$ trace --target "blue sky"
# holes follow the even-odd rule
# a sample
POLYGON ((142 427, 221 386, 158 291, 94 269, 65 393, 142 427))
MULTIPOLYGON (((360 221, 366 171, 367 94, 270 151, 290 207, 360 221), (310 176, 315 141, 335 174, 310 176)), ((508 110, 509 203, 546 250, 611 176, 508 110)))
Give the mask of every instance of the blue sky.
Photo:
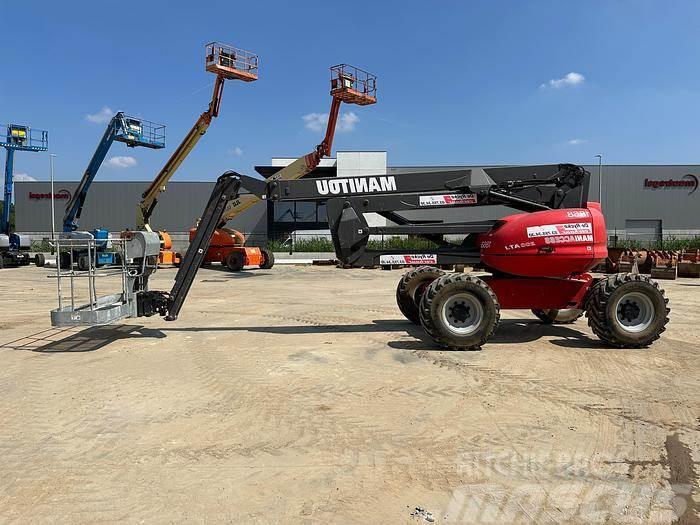
MULTIPOLYGON (((697 37, 700 2, 607 1, 603 2, 523 1, 426 2, 400 1, 196 2, 152 0, 128 5, 82 0, 38 0, 7 5, 0 20, 0 42, 4 51, 0 87, 0 122, 12 121, 50 130, 51 152, 56 153, 57 180, 79 179, 105 127, 85 117, 98 114, 106 107, 167 124, 167 148, 158 152, 115 143, 109 156, 132 156, 136 161, 115 161, 103 167, 97 180, 151 180, 209 101, 213 76, 204 70, 203 45, 215 39, 257 52, 262 64, 258 83, 227 82, 220 116, 172 180, 211 180, 228 168, 252 174, 254 165, 268 163, 271 156, 296 156, 311 151, 322 136, 303 116, 329 111, 328 66, 345 61, 378 74, 379 103, 371 107, 344 106, 347 126, 336 134, 334 150, 372 149, 388 151, 391 165, 572 162, 594 163, 593 154, 602 153, 607 163, 700 163, 700 41, 697 37)), ((48 154, 21 153, 16 156, 15 171, 40 180, 48 178, 48 154)))

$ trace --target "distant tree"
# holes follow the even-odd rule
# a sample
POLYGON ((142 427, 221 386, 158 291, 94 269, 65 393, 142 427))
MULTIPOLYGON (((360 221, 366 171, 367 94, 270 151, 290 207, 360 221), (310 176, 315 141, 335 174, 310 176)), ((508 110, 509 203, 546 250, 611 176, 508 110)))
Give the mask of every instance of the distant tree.
MULTIPOLYGON (((14 232, 15 228, 15 205, 11 203, 10 212, 10 232, 14 232)), ((3 213, 4 209, 4 201, 0 200, 0 215, 3 213)))

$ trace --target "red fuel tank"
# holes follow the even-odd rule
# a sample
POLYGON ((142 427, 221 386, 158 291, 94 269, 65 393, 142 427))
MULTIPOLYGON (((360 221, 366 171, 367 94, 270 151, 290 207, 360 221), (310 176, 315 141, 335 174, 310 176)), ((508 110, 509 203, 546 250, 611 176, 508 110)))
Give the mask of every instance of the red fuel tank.
POLYGON ((512 215, 498 221, 489 232, 480 235, 479 239, 482 262, 490 269, 517 276, 532 277, 557 277, 562 278, 586 272, 607 257, 607 236, 605 222, 599 203, 590 201, 585 208, 548 210, 538 212, 512 215))

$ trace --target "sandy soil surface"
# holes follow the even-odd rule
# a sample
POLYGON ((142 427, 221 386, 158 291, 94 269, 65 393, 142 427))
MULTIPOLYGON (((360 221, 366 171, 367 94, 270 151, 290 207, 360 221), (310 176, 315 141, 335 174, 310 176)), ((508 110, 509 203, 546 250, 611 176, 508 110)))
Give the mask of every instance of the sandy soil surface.
MULTIPOLYGON (((0 522, 26 523, 55 522, 418 523, 697 523, 700 519, 700 280, 664 282, 672 307, 671 322, 662 339, 646 350, 607 349, 591 333, 584 318, 569 326, 543 326, 529 312, 505 311, 493 341, 478 352, 446 352, 437 348, 398 313, 393 294, 401 272, 281 266, 269 271, 228 272, 202 269, 178 321, 169 323, 160 318, 133 319, 116 326, 86 329, 51 329, 48 311, 55 306, 55 284, 41 268, 5 269, 0 275, 0 522)), ((158 271, 152 289, 169 289, 174 271, 158 271)))

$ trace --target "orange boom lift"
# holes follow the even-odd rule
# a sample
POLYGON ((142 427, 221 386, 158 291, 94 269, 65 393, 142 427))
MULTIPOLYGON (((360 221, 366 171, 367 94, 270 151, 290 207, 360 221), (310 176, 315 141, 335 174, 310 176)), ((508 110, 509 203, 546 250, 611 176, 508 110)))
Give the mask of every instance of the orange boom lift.
MULTIPOLYGON (((151 231, 150 219, 157 204, 159 195, 166 189, 167 183, 207 130, 214 118, 218 117, 225 80, 241 80, 247 83, 258 80, 258 57, 253 53, 220 43, 214 42, 206 45, 205 69, 216 75, 212 97, 207 110, 202 114, 144 193, 137 212, 137 229, 151 231)), ((172 250, 172 239, 166 231, 158 231, 161 245, 158 260, 159 265, 180 265, 182 255, 172 250)))
MULTIPOLYGON (((332 101, 325 136, 321 143, 311 152, 299 158, 266 180, 268 181, 300 179, 317 168, 322 158, 330 155, 341 103, 354 104, 364 106, 376 103, 376 76, 348 64, 340 64, 330 68, 331 74, 331 93, 332 101)), ((217 261, 232 271, 240 271, 245 266, 257 266, 263 269, 270 269, 274 263, 274 257, 271 251, 258 247, 245 246, 246 238, 241 232, 225 227, 226 223, 241 213, 262 200, 262 194, 253 190, 253 193, 244 194, 229 202, 219 226, 214 233, 204 260, 206 265, 217 261)), ((191 241, 196 232, 194 228, 189 231, 191 241)), ((245 177, 246 181, 253 182, 249 177, 245 177)))

